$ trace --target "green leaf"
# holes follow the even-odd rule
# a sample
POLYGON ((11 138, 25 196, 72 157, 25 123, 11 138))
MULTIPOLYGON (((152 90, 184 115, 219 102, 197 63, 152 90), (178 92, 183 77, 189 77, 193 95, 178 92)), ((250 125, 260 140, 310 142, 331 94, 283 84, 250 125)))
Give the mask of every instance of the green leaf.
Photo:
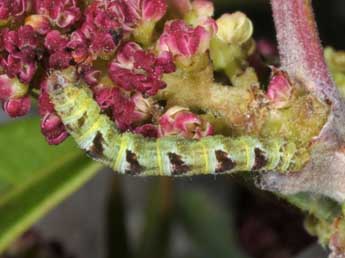
POLYGON ((101 165, 94 163, 81 152, 71 140, 67 141, 59 146, 48 146, 40 132, 38 119, 26 119, 7 124, 0 125, 0 141, 1 145, 0 152, 0 254, 14 240, 41 217, 90 179, 101 167, 101 165))

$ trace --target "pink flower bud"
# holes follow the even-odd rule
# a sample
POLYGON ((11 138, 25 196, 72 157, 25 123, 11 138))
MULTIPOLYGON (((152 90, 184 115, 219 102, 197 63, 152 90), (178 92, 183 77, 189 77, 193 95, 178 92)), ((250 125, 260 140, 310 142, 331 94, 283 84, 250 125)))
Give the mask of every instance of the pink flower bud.
POLYGON ((41 125, 41 130, 42 134, 46 137, 48 144, 53 145, 57 145, 63 142, 68 136, 68 134, 60 118, 54 113, 48 113, 42 118, 41 125))
POLYGON ((6 24, 8 19, 10 15, 10 13, 9 6, 7 6, 5 1, 1 2, 0 3, 0 24, 4 23, 6 24))
POLYGON ((21 98, 10 99, 6 100, 3 104, 3 110, 11 117, 18 117, 26 115, 30 110, 31 108, 31 100, 29 96, 25 96, 21 98))
POLYGON ((141 6, 142 10, 142 19, 145 21, 152 21, 156 22, 160 20, 165 14, 167 10, 167 5, 165 0, 142 0, 141 6))
POLYGON ((120 28, 127 32, 127 31, 131 31, 139 18, 137 11, 137 7, 138 5, 137 0, 109 0, 105 1, 97 0, 90 4, 87 8, 85 14, 86 18, 86 22, 90 25, 95 24, 97 31, 108 32, 115 31, 120 28))
POLYGON ((112 92, 114 92, 113 100, 114 100, 112 108, 113 114, 113 118, 118 128, 123 131, 128 130, 132 128, 134 122, 136 122, 138 117, 135 113, 135 103, 129 99, 129 97, 124 95, 120 90, 116 89, 112 92))
POLYGON ((142 135, 146 137, 153 138, 158 138, 158 130, 157 126, 156 126, 152 124, 147 124, 140 126, 134 129, 134 133, 142 135))
POLYGON ((81 72, 80 72, 83 79, 88 85, 92 86, 96 86, 99 82, 101 75, 101 71, 97 70, 92 67, 88 66, 82 66, 81 69, 82 69, 81 72))
POLYGON ((7 52, 11 54, 16 55, 20 52, 24 53, 22 52, 29 50, 30 52, 34 52, 34 51, 38 46, 39 48, 39 40, 37 35, 34 30, 31 26, 26 25, 24 26, 19 27, 17 31, 13 31, 5 30, 3 34, 4 47, 7 52))
POLYGON ((67 45, 68 48, 72 50, 72 55, 73 59, 77 64, 84 63, 89 63, 93 60, 89 51, 90 50, 90 46, 88 45, 88 41, 87 39, 81 31, 76 31, 71 34, 70 40, 67 45))
POLYGON ((110 33, 99 33, 94 37, 92 41, 92 45, 90 47, 90 51, 93 56, 98 56, 104 59, 108 59, 110 56, 114 54, 117 47, 117 44, 115 44, 113 37, 110 33))
POLYGON ((162 137, 172 135, 179 135, 186 138, 191 139, 199 139, 203 137, 208 136, 213 134, 213 129, 209 122, 203 120, 195 114, 191 112, 186 108, 176 106, 171 108, 160 118, 159 123, 159 137, 162 137))
POLYGON ((102 110, 106 110, 110 108, 112 108, 115 103, 116 99, 118 99, 117 95, 121 95, 121 94, 117 88, 116 88, 105 86, 102 84, 98 84, 98 85, 92 88, 94 95, 94 97, 96 101, 102 110))
POLYGON ((45 38, 44 44, 45 46, 48 50, 50 54, 49 59, 49 66, 50 68, 59 69, 67 68, 71 63, 72 59, 72 56, 70 52, 67 47, 68 42, 68 38, 62 35, 59 31, 55 30, 53 30, 48 33, 45 38))
POLYGON ((90 63, 99 57, 108 60, 115 52, 122 40, 124 36, 128 35, 133 29, 139 17, 137 13, 137 5, 132 1, 116 0, 118 1, 101 1, 97 0, 88 6, 85 12, 86 19, 79 29, 72 34, 68 46, 72 51, 73 60, 77 63, 90 63))
POLYGON ((38 100, 39 106, 39 111, 41 118, 41 131, 44 136, 49 144, 55 145, 59 144, 65 140, 69 136, 61 120, 57 115, 55 111, 54 106, 51 102, 49 96, 47 92, 47 80, 43 80, 40 86, 41 90, 40 95, 38 100))
POLYGON ((80 9, 77 6, 76 0, 54 0, 54 3, 50 0, 35 0, 35 9, 37 14, 46 16, 50 19, 51 23, 52 23, 60 28, 66 28, 71 26, 74 24, 80 19, 81 15, 80 9))
POLYGON ((52 30, 46 35, 44 43, 45 47, 51 52, 60 50, 65 48, 68 42, 68 38, 62 35, 59 31, 55 30, 52 30))
POLYGON ((7 57, 2 58, 0 65, 11 78, 17 76, 21 82, 25 83, 29 83, 32 79, 37 69, 37 60, 39 59, 38 50, 40 46, 38 38, 36 34, 31 26, 20 26, 17 31, 10 31, 6 28, 2 33, 2 39, 4 46, 4 50, 7 51, 7 57))
POLYGON ((34 62, 29 61, 25 61, 21 59, 16 58, 11 55, 9 55, 7 59, 6 66, 7 74, 11 76, 12 77, 17 77, 21 80, 20 81, 26 84, 30 83, 35 74, 37 70, 37 64, 34 62))
POLYGON ((26 85, 22 83, 16 78, 11 78, 7 76, 9 75, 4 74, 0 76, 0 100, 5 101, 11 99, 24 97, 27 94, 28 90, 28 85, 26 85))
POLYGON ((31 26, 34 30, 36 32, 41 35, 45 35, 51 30, 51 26, 49 20, 46 16, 40 15, 29 15, 25 20, 25 25, 31 26))
POLYGON ((193 27, 187 25, 184 21, 180 20, 175 20, 166 23, 163 34, 161 36, 158 43, 158 48, 160 52, 165 51, 169 51, 175 56, 191 57, 192 55, 203 53, 207 51, 210 45, 211 33, 201 26, 197 26, 196 28, 191 28, 193 27))
POLYGON ((157 58, 151 53, 145 51, 137 44, 133 42, 129 42, 120 49, 116 57, 109 66, 109 76, 116 84, 126 90, 133 91, 137 91, 151 96, 156 95, 158 91, 167 85, 162 80, 163 73, 169 73, 175 70, 172 61, 171 55, 165 54, 157 58))
POLYGON ((286 106, 292 95, 292 87, 287 75, 285 72, 278 70, 274 70, 273 75, 268 87, 267 94, 268 99, 269 99, 274 106, 278 108, 282 108, 286 106))
POLYGON ((198 17, 212 17, 214 14, 214 6, 212 2, 207 0, 194 0, 192 3, 192 11, 193 9, 196 13, 198 17))
POLYGON ((137 126, 150 119, 152 115, 153 104, 150 99, 144 98, 142 94, 138 93, 131 97, 128 93, 120 90, 120 89, 99 84, 93 88, 94 95, 97 102, 103 111, 104 110, 111 111, 113 118, 118 128, 123 131, 127 130, 131 130, 137 126))
POLYGON ((9 53, 14 53, 18 48, 18 33, 15 31, 11 31, 8 29, 4 29, 2 32, 3 44, 4 50, 5 50, 9 53))
POLYGON ((3 21, 6 21, 11 18, 16 18, 21 16, 25 14, 24 13, 29 11, 31 6, 31 0, 4 0, 0 1, 0 24, 2 20, 3 21))

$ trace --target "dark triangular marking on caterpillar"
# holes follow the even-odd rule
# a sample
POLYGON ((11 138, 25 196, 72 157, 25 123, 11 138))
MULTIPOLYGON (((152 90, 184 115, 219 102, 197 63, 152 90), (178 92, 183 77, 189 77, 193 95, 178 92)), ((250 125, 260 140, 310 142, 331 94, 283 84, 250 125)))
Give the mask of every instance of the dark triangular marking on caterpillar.
POLYGON ((140 165, 140 164, 137 158, 137 155, 129 150, 126 150, 126 161, 127 161, 129 165, 129 169, 128 169, 124 172, 127 174, 133 175, 137 175, 141 174, 144 170, 144 167, 140 165))
POLYGON ((169 155, 168 156, 172 167, 172 174, 175 175, 182 175, 186 173, 190 170, 190 167, 183 161, 181 156, 177 154, 171 152, 167 154, 169 155))
POLYGON ((104 149, 103 145, 104 143, 104 139, 101 133, 99 132, 98 131, 93 141, 93 143, 87 151, 87 154, 91 157, 95 159, 104 159, 104 154, 103 156, 104 149))
POLYGON ((215 152, 216 158, 218 162, 218 164, 215 172, 217 173, 221 173, 224 172, 229 171, 235 167, 236 166, 236 162, 235 162, 230 158, 229 158, 227 153, 223 151, 219 150, 218 150, 216 151, 215 152))
POLYGON ((82 117, 79 118, 77 122, 78 124, 78 128, 82 128, 84 126, 85 122, 86 121, 88 117, 87 118, 87 113, 84 113, 82 117))
POLYGON ((257 148, 254 149, 255 156, 255 160, 254 164, 252 168, 252 170, 259 170, 265 166, 267 165, 267 159, 264 153, 261 149, 257 148))

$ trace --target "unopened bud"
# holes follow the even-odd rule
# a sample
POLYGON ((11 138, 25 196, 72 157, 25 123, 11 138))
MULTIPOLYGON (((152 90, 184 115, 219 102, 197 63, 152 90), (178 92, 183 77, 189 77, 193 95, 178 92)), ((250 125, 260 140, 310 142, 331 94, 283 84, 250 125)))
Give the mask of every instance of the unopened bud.
POLYGON ((267 94, 267 96, 273 105, 277 108, 281 108, 285 107, 288 103, 292 95, 292 86, 288 78, 288 76, 285 72, 281 71, 277 70, 279 71, 273 71, 273 75, 268 87, 267 94))
POLYGON ((241 45, 250 39, 253 33, 253 25, 251 21, 244 13, 240 12, 234 12, 236 13, 222 15, 217 21, 218 28, 217 37, 223 41, 232 44, 241 45))
POLYGON ((179 135, 185 138, 192 139, 199 139, 206 136, 212 135, 214 131, 210 123, 202 119, 197 115, 191 112, 186 108, 181 107, 177 106, 174 106, 167 111, 159 120, 159 137, 162 137, 172 135, 179 135))
POLYGON ((9 77, 5 74, 1 75, 0 76, 0 100, 1 100, 5 101, 9 99, 20 98, 26 95, 28 91, 28 85, 21 83, 16 77, 12 78, 9 77))
POLYGON ((3 103, 3 110, 11 117, 18 117, 26 115, 30 110, 31 108, 31 100, 29 96, 25 96, 21 98, 11 99, 8 100, 3 103))

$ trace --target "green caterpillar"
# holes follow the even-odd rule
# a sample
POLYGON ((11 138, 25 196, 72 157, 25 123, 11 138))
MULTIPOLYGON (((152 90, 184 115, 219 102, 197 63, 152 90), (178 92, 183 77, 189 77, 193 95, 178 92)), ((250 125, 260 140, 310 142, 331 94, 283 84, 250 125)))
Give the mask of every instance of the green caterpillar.
POLYGON ((262 141, 254 137, 247 136, 234 138, 220 136, 206 137, 200 140, 188 140, 177 137, 169 137, 158 139, 149 139, 130 133, 119 133, 115 125, 106 115, 101 112, 100 108, 93 98, 92 93, 84 83, 76 80, 74 73, 69 73, 65 71, 54 71, 48 78, 48 90, 51 100, 68 131, 80 147, 92 158, 103 163, 119 173, 144 176, 158 175, 163 176, 188 176, 200 174, 219 174, 243 171, 271 171, 286 172, 293 166, 296 153, 296 146, 281 139, 274 139, 262 141))

